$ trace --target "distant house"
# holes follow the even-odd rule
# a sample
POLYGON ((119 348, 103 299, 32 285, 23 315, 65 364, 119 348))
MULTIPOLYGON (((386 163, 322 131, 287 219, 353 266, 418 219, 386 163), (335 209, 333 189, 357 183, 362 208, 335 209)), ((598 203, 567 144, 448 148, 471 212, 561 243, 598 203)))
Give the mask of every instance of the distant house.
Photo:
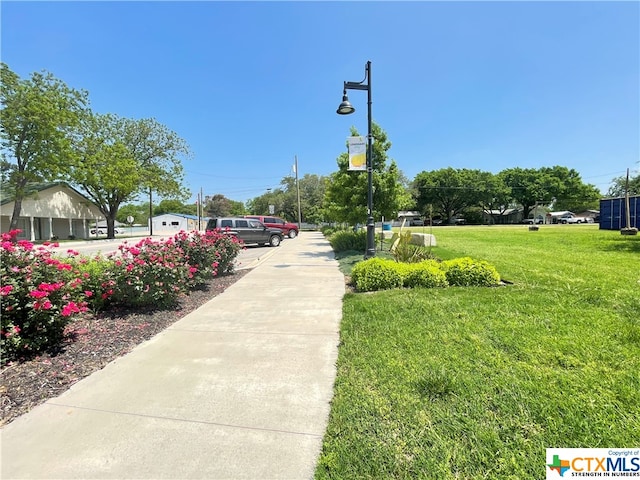
MULTIPOLYGON (((99 221, 104 220, 104 216, 93 202, 65 182, 31 183, 27 187, 27 194, 22 203, 21 212, 18 221, 18 227, 22 232, 18 238, 36 241, 55 239, 82 238, 90 238, 90 226, 99 221)), ((15 203, 10 193, 4 189, 0 194, 0 232, 8 233, 15 203)))
POLYGON ((182 231, 204 230, 209 217, 200 217, 192 215, 169 213, 156 216, 151 219, 153 232, 158 234, 167 233, 175 233, 182 231))
POLYGON ((423 216, 420 212, 416 211, 399 211, 396 221, 392 223, 396 226, 401 225, 403 220, 406 220, 406 225, 408 226, 415 220, 422 220, 423 216))
POLYGON ((599 219, 600 211, 598 210, 594 210, 591 209, 582 211, 576 213, 576 216, 583 217, 592 218, 594 221, 594 223, 598 223, 599 219))
POLYGON ((490 224, 510 224, 519 223, 523 220, 522 209, 520 208, 509 208, 503 211, 499 210, 483 210, 483 223, 490 224))

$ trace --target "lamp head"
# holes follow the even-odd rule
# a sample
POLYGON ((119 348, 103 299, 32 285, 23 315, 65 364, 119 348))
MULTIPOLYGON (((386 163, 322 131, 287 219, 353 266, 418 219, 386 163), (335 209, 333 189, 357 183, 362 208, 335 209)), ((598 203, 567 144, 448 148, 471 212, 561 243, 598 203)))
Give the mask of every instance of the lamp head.
POLYGON ((337 114, 343 115, 347 115, 352 113, 355 112, 355 108, 353 107, 349 101, 349 100, 345 90, 343 93, 343 97, 342 101, 337 110, 337 114))

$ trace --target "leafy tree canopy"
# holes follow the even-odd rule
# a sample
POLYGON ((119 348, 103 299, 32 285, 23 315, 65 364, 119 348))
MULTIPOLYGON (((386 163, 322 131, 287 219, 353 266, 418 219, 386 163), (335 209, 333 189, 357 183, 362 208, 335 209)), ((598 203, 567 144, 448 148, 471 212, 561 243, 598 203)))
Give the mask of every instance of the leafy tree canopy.
POLYGON ((421 212, 426 212, 429 205, 448 222, 457 215, 461 214, 469 207, 481 204, 488 204, 493 201, 493 197, 490 193, 491 186, 495 183, 492 176, 478 170, 462 169, 448 168, 429 172, 425 171, 419 173, 414 181, 414 190, 416 194, 416 205, 421 212))
MULTIPOLYGON (((627 176, 620 176, 612 179, 612 184, 609 189, 607 193, 607 197, 622 197, 626 195, 627 176)), ((628 190, 629 195, 640 195, 640 171, 635 175, 629 175, 629 192, 628 190)))
MULTIPOLYGON (((340 222, 346 222, 350 224, 365 223, 367 218, 368 179, 366 172, 348 171, 348 153, 344 152, 337 157, 338 171, 332 173, 325 183, 325 194, 323 204, 324 219, 340 222)), ((382 129, 375 121, 372 125, 373 147, 372 157, 373 193, 373 219, 386 218, 395 218, 399 210, 405 207, 411 203, 411 199, 401 182, 404 177, 393 160, 387 165, 388 157, 387 152, 391 147, 391 143, 382 129)), ((358 136, 357 130, 352 127, 351 136, 358 136)))
POLYGON ((114 224, 120 205, 135 198, 146 190, 154 190, 170 197, 181 195, 182 166, 177 155, 188 152, 178 136, 153 120, 136 120, 124 119, 112 114, 103 115, 86 112, 83 116, 81 126, 77 131, 69 176, 70 181, 75 184, 91 198, 105 216, 107 223, 107 238, 114 238, 114 224))
POLYGON ((87 93, 69 87, 62 81, 47 72, 33 73, 29 79, 22 79, 9 68, 6 63, 0 64, 1 76, 0 101, 2 105, 2 114, 0 118, 0 134, 3 164, 2 168, 3 176, 11 186, 10 190, 15 201, 9 228, 16 229, 27 183, 51 180, 56 180, 67 172, 69 157, 71 153, 71 133, 78 124, 88 104, 87 93))

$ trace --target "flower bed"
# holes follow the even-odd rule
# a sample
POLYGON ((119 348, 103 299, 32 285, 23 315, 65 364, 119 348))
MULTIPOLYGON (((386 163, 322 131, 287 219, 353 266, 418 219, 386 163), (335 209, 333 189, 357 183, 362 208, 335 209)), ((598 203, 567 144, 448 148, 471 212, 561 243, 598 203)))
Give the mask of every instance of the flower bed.
POLYGON ((121 307, 167 309, 176 305, 179 297, 221 273, 232 273, 233 263, 242 246, 235 238, 214 231, 203 234, 196 232, 181 232, 166 241, 155 241, 149 237, 133 245, 124 243, 117 252, 106 257, 98 256, 91 258, 83 257, 71 250, 67 251, 69 258, 61 259, 54 256, 48 243, 36 248, 30 241, 16 240, 19 230, 3 234, 0 252, 0 299, 1 303, 0 332, 0 348, 2 352, 1 364, 23 357, 28 357, 57 346, 63 339, 65 328, 74 317, 89 310, 94 312, 121 307))

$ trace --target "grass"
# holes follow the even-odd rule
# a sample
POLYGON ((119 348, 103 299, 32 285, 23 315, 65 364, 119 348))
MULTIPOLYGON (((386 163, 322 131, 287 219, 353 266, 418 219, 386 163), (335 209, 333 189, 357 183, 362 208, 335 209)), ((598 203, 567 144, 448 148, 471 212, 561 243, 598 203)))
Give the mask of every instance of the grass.
POLYGON ((601 231, 595 225, 543 226, 537 232, 523 227, 440 227, 433 230, 439 245, 433 252, 444 257, 469 256, 491 262, 511 285, 506 287, 397 290, 345 296, 336 384, 329 424, 315 478, 321 479, 537 479, 545 477, 545 447, 638 447, 640 439, 640 237, 622 237, 619 232, 601 231))

